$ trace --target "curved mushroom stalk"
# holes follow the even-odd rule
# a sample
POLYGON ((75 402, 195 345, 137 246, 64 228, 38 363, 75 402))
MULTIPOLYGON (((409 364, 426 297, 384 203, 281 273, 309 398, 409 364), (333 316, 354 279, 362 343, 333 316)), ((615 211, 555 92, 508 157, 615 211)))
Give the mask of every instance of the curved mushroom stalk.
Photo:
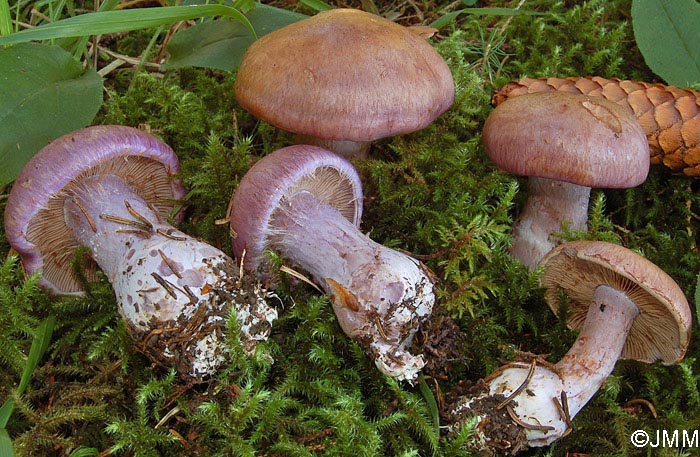
POLYGON ((410 354, 408 348, 420 324, 430 315, 434 301, 433 285, 417 261, 403 254, 376 243, 362 233, 336 209, 322 202, 307 190, 284 198, 271 224, 271 244, 284 256, 309 272, 330 297, 338 320, 345 333, 360 342, 373 357, 377 366, 383 373, 401 380, 413 380, 424 365, 423 357, 410 354))
POLYGON ((562 244, 550 252, 543 260, 542 284, 547 289, 545 297, 555 312, 559 310, 561 289, 565 290, 570 301, 568 308, 573 316, 569 326, 582 326, 577 339, 565 356, 555 366, 536 359, 529 364, 521 362, 507 364, 488 377, 481 385, 481 389, 470 397, 460 399, 451 410, 458 429, 467 418, 477 417, 477 436, 472 447, 478 451, 497 448, 514 454, 527 447, 547 445, 568 434, 572 420, 599 389, 613 370, 619 358, 632 358, 650 363, 659 360, 669 365, 682 359, 688 346, 691 318, 688 303, 678 285, 660 269, 639 255, 620 246, 602 242, 577 241, 562 244))
POLYGON ((506 416, 513 422, 506 429, 509 435, 505 440, 524 448, 548 445, 567 434, 571 426, 571 421, 599 389, 613 370, 621 354, 631 327, 639 312, 634 302, 623 292, 607 286, 600 286, 596 289, 594 302, 590 306, 587 319, 575 343, 561 361, 552 366, 548 364, 538 365, 536 358, 529 364, 517 362, 506 365, 490 376, 485 383, 485 391, 474 398, 461 400, 453 410, 454 415, 480 416, 479 422, 487 422, 479 431, 484 434, 483 442, 493 442, 503 432, 492 428, 499 421, 491 421, 491 417, 506 416), (486 401, 488 397, 498 399, 497 403, 486 401))
POLYGON ((424 364, 422 357, 410 354, 408 348, 415 333, 431 312, 435 300, 434 287, 422 264, 408 256, 374 242, 359 230, 363 200, 360 180, 356 170, 346 159, 325 149, 309 145, 296 145, 280 149, 264 157, 246 173, 232 198, 231 229, 235 236, 232 243, 235 254, 247 253, 245 267, 254 271, 265 269, 265 249, 276 250, 282 257, 305 269, 331 298, 337 317, 344 332, 361 343, 383 373, 402 380, 414 380, 424 364))
POLYGON ((566 412, 566 399, 561 395, 564 390, 563 381, 551 367, 538 365, 534 359, 533 363, 515 362, 502 366, 483 381, 479 390, 471 396, 461 398, 451 407, 450 414, 454 420, 450 427, 453 432, 462 427, 468 421, 476 418, 475 434, 469 444, 469 450, 479 455, 490 455, 515 454, 528 447, 544 446, 565 435, 569 429, 570 419, 566 412))
POLYGON ((278 313, 266 304, 266 292, 252 280, 240 277, 233 261, 221 251, 189 236, 166 224, 133 189, 118 176, 88 177, 66 197, 64 205, 66 223, 77 241, 90 249, 93 258, 111 282, 116 296, 119 310, 140 349, 156 362, 177 366, 179 372, 198 379, 211 374, 225 361, 228 350, 225 338, 227 320, 230 313, 235 311, 240 329, 240 338, 245 354, 253 355, 256 341, 265 340, 278 313))

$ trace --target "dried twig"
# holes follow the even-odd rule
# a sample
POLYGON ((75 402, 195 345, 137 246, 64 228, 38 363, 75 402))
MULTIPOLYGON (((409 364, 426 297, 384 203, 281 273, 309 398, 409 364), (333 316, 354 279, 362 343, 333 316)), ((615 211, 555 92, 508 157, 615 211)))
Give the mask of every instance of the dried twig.
POLYGON ((525 379, 521 385, 510 394, 507 398, 497 405, 496 409, 499 410, 505 406, 524 390, 528 385, 534 373, 536 367, 537 359, 533 358, 531 362, 530 368, 528 373, 525 379))

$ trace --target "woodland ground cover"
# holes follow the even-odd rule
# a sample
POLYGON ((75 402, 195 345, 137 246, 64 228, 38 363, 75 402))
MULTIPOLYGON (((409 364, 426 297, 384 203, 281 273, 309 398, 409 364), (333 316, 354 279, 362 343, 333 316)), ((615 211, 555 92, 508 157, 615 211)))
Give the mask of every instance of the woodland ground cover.
MULTIPOLYGON (((52 298, 37 287, 36 278, 25 278, 18 261, 0 232, 0 348, 0 399, 13 401, 13 410, 2 408, 6 436, 21 455, 465 455, 459 448, 469 431, 452 438, 445 434, 444 408, 470 385, 522 351, 544 355, 556 362, 576 338, 548 309, 534 274, 508 256, 509 230, 524 200, 524 180, 499 172, 484 154, 479 132, 491 109, 491 91, 516 78, 590 75, 655 82, 663 80, 648 67, 636 43, 631 20, 631 0, 556 1, 552 0, 447 2, 429 0, 381 2, 370 1, 331 3, 378 12, 407 25, 438 24, 440 33, 431 40, 450 66, 456 83, 455 106, 422 132, 376 142, 368 162, 356 164, 365 178, 365 214, 362 227, 375 241, 416 254, 438 275, 438 305, 434 318, 417 337, 414 351, 425 354, 427 365, 421 382, 414 387, 382 376, 359 347, 342 333, 328 301, 314 289, 279 273, 280 317, 270 338, 251 361, 235 350, 231 362, 213 379, 201 385, 188 385, 167 370, 155 369, 135 349, 117 313, 112 290, 107 280, 86 284, 87 294, 81 298, 52 298), (32 342, 48 334, 34 370, 26 368, 32 342), (471 7, 508 9, 496 14, 461 10, 471 7), (24 370, 32 375, 29 384, 19 384, 24 370)), ((183 230, 230 252, 229 228, 216 222, 226 216, 229 198, 246 170, 260 157, 291 142, 290 135, 258 122, 237 106, 232 92, 236 69, 191 67, 178 52, 176 27, 160 26, 81 40, 55 39, 52 44, 70 50, 81 74, 83 67, 99 70, 103 86, 92 124, 121 124, 147 129, 173 147, 182 162, 181 178, 188 190, 183 230)), ((670 367, 622 361, 593 401, 575 419, 573 432, 549 448, 529 450, 522 455, 697 455, 698 448, 635 448, 629 440, 634 430, 700 430, 700 346, 695 334, 684 362, 670 367)), ((654 165, 645 184, 627 191, 593 190, 588 233, 566 233, 566 237, 604 240, 628 246, 658 264, 678 282, 691 303, 697 331, 700 211, 700 182, 654 165)), ((10 17, 28 25, 96 9, 92 3, 45 2, 9 4, 10 17)), ((322 4, 290 1, 273 4, 279 9, 310 15, 322 4)), ((11 182, 0 188, 0 208, 4 208, 11 182)), ((157 5, 137 1, 122 4, 131 8, 157 5)), ((77 254, 74 268, 80 272, 81 254, 77 254)), ((194 24, 178 23, 177 31, 194 24)))

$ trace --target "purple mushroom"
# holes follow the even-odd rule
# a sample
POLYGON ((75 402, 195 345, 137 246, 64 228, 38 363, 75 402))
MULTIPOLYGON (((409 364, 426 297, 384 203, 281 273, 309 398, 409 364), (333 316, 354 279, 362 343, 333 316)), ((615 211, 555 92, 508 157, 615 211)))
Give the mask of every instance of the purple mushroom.
POLYGON ((376 243, 359 230, 362 208, 361 184, 356 171, 348 161, 334 153, 315 146, 297 145, 277 150, 256 163, 243 178, 232 199, 231 223, 234 252, 239 259, 245 254, 244 267, 259 272, 266 267, 265 249, 272 249, 308 272, 330 297, 335 313, 344 332, 361 343, 384 374, 403 380, 413 380, 424 364, 422 357, 410 354, 407 349, 421 323, 430 315, 434 302, 434 287, 421 263, 406 255, 376 243))
POLYGON ((564 436, 570 431, 571 421, 600 388, 613 370, 618 359, 630 359, 650 363, 659 361, 669 366, 683 359, 689 343, 692 320, 690 308, 683 292, 671 277, 651 262, 632 251, 621 246, 599 241, 573 241, 561 244, 548 253, 542 261, 543 270, 540 280, 550 307, 558 314, 566 307, 570 327, 580 330, 577 340, 563 358, 554 365, 536 357, 528 363, 518 361, 502 366, 477 387, 481 390, 460 400, 451 408, 459 423, 476 418, 475 444, 480 452, 489 447, 503 453, 514 454, 520 449, 547 445, 564 436), (565 307, 562 301, 564 293, 567 298, 565 307))
POLYGON ((377 15, 354 9, 336 8, 288 25, 264 36, 252 43, 243 57, 235 80, 235 95, 239 104, 257 118, 277 127, 297 134, 297 143, 318 145, 349 158, 367 159, 370 142, 378 139, 417 131, 427 126, 453 105, 454 97, 454 81, 447 63, 420 33, 426 31, 400 25, 377 15))
POLYGON ((216 248, 183 233, 166 222, 177 201, 184 197, 184 188, 172 177, 179 169, 178 159, 170 147, 145 132, 125 126, 93 126, 68 134, 47 145, 26 166, 15 182, 6 207, 4 224, 8 240, 21 257, 26 272, 41 272, 40 283, 55 294, 82 294, 82 288, 70 265, 76 249, 86 245, 92 257, 86 268, 88 277, 94 279, 97 266, 103 271, 113 286, 119 310, 139 348, 155 362, 176 367, 180 373, 198 379, 210 374, 225 360, 227 349, 224 334, 231 308, 235 309, 244 351, 250 355, 254 352, 256 341, 266 339, 277 313, 266 304, 266 291, 248 276, 242 277, 232 259, 216 248))
POLYGON ((649 145, 643 130, 631 110, 602 98, 564 92, 540 92, 510 99, 498 106, 489 116, 483 128, 483 141, 487 154, 498 167, 507 172, 528 177, 528 198, 521 214, 513 227, 512 255, 523 262, 530 270, 534 270, 547 252, 563 241, 554 234, 561 231, 563 221, 573 230, 587 231, 589 196, 592 188, 629 188, 641 184, 647 177, 650 160, 649 145))

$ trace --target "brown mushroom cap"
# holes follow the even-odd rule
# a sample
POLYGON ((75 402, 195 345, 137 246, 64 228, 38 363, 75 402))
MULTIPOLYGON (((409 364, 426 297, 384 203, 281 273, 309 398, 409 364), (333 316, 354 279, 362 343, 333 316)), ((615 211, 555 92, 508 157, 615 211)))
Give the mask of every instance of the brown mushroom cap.
MULTIPOLYGON (((169 146, 147 133, 131 127, 102 125, 89 127, 68 134, 48 144, 31 159, 16 180, 7 203, 4 220, 6 235, 13 248, 20 254, 25 272, 42 271, 41 284, 56 293, 79 294, 83 289, 70 267, 75 251, 79 246, 66 225, 64 215, 64 201, 70 190, 85 177, 110 174, 120 177, 130 184, 161 217, 166 218, 173 209, 177 200, 184 198, 185 192, 181 184, 172 177, 179 169, 177 157, 169 146)), ((88 259, 85 271, 89 279, 94 279, 95 263, 88 259)))
POLYGON ((541 92, 512 98, 499 105, 489 116, 483 128, 483 142, 489 156, 500 169, 518 175, 533 176, 598 188, 628 188, 641 184, 647 177, 650 160, 649 145, 643 130, 630 110, 602 98, 564 92, 541 92))
POLYGON ((640 313, 633 324, 620 358, 632 359, 650 363, 659 361, 667 365, 675 363, 683 358, 690 340, 691 314, 687 300, 682 291, 673 279, 656 265, 634 252, 621 246, 599 241, 573 241, 559 245, 542 259, 543 272, 540 278, 541 285, 546 288, 545 297, 553 311, 558 314, 562 306, 560 292, 564 291, 567 297, 566 304, 570 328, 579 329, 583 325, 596 288, 600 285, 607 285, 623 291, 637 304, 640 313))
POLYGON ((418 33, 373 14, 351 9, 333 9, 284 27, 264 36, 252 44, 245 54, 237 75, 235 87, 237 101, 256 117, 287 131, 330 140, 366 141, 415 131, 425 127, 452 105, 454 97, 454 83, 449 69, 439 54, 418 33))

